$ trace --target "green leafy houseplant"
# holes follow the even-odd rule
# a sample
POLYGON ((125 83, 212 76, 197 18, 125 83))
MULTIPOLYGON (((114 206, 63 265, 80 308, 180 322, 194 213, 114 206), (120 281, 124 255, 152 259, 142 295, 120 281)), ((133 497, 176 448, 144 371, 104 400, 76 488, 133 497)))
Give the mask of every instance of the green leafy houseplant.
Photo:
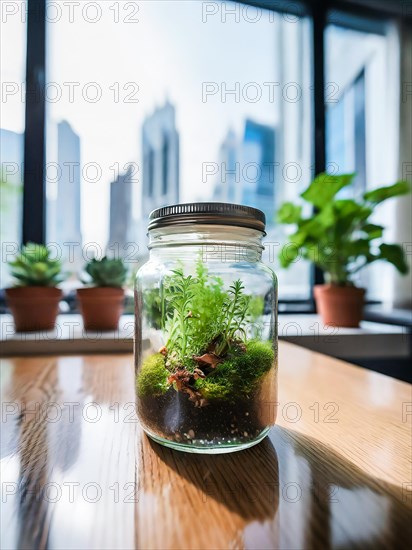
POLYGON ((382 239, 385 227, 369 221, 376 207, 388 199, 408 193, 410 189, 408 182, 400 181, 391 186, 383 187, 364 193, 360 199, 340 199, 336 196, 340 190, 351 185, 355 174, 331 175, 324 173, 316 177, 306 190, 301 194, 302 198, 311 205, 315 213, 306 217, 302 214, 302 206, 287 202, 282 205, 278 212, 277 218, 280 223, 294 226, 295 230, 289 237, 289 241, 282 249, 279 257, 281 265, 286 268, 301 258, 311 261, 323 271, 326 282, 335 287, 353 287, 355 275, 366 266, 377 261, 385 261, 391 263, 401 274, 408 273, 408 267, 402 247, 397 244, 386 244, 382 239))
MULTIPOLYGON (((181 406, 188 406, 191 411, 204 411, 196 421, 192 412, 186 416, 193 423, 198 422, 195 432, 202 432, 202 421, 216 424, 219 407, 227 407, 227 421, 230 429, 230 416, 236 408, 236 403, 243 402, 250 406, 254 403, 254 396, 259 393, 266 375, 274 365, 275 359, 272 343, 247 338, 247 325, 263 314, 263 299, 247 295, 242 280, 235 280, 227 289, 219 277, 211 276, 203 263, 198 261, 195 276, 185 274, 182 268, 174 269, 163 281, 160 318, 157 322, 165 336, 165 346, 144 360, 137 374, 137 394, 143 404, 140 412, 151 420, 161 408, 155 401, 179 399, 185 398, 181 406)), ((173 437, 185 436, 178 431, 173 433, 173 437)), ((151 293, 149 303, 154 301, 151 293)), ((147 314, 154 314, 151 308, 147 314)))
POLYGON ((104 256, 101 260, 93 259, 86 264, 85 271, 88 277, 83 282, 89 286, 85 288, 78 289, 77 294, 84 323, 86 330, 116 330, 124 307, 124 287, 127 277, 127 269, 124 263, 121 259, 111 259, 104 256))
POLYGON ((6 289, 6 298, 13 315, 17 331, 50 330, 54 327, 58 309, 58 305, 62 295, 61 290, 55 287, 65 279, 62 273, 62 265, 60 260, 51 258, 51 253, 46 246, 33 243, 27 243, 9 264, 11 274, 16 282, 16 287, 6 289))

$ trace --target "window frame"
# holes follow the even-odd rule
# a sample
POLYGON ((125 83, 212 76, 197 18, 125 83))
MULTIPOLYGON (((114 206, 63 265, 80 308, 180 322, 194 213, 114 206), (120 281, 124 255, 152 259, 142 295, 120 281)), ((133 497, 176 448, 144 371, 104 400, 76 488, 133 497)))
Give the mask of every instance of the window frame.
MULTIPOLYGON (((33 242, 46 244, 46 195, 45 166, 46 134, 45 130, 46 40, 46 0, 28 0, 27 30, 26 77, 27 94, 25 110, 24 162, 22 243, 33 242)), ((287 10, 288 14, 309 17, 311 21, 312 72, 313 92, 312 99, 313 176, 326 170, 326 116, 325 93, 325 32, 327 25, 339 21, 340 26, 348 26, 359 17, 367 17, 377 25, 391 16, 400 16, 412 21, 412 14, 402 13, 402 3, 392 3, 392 11, 388 6, 372 7, 361 2, 356 4, 347 0, 301 0, 295 3, 289 2, 285 4, 282 0, 233 0, 238 3, 278 12, 287 10), (336 16, 336 11, 344 15, 343 20, 336 16)), ((280 300, 286 309, 290 303, 290 313, 312 313, 316 311, 311 291, 311 297, 306 300, 280 300)), ((323 282, 323 273, 313 265, 311 271, 310 288, 323 282)))
POLYGON ((22 223, 22 239, 23 245, 29 241, 45 244, 46 228, 46 196, 45 173, 45 124, 46 46, 46 0, 27 0, 27 35, 26 58, 26 92, 25 115, 24 148, 23 158, 24 165, 22 223))

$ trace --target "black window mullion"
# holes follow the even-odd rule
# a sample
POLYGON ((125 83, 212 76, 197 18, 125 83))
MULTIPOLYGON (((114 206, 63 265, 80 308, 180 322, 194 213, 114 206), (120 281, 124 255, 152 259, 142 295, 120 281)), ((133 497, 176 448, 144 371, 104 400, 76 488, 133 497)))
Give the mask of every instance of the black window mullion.
POLYGON ((28 0, 27 33, 25 129, 24 146, 24 176, 23 199, 23 226, 22 239, 24 244, 30 241, 38 243, 45 243, 46 202, 44 166, 45 162, 45 52, 46 30, 46 0, 28 0))
POLYGON ((326 149, 325 126, 325 67, 324 34, 326 23, 327 10, 325 1, 321 0, 313 6, 312 17, 313 65, 314 106, 314 169, 315 175, 325 171, 326 167, 326 149))
MULTIPOLYGON (((314 100, 313 104, 314 158, 314 175, 318 175, 326 170, 326 130, 325 107, 325 49, 324 45, 328 3, 327 0, 321 0, 311 4, 312 10, 312 39, 313 61, 313 80, 314 100)), ((312 284, 322 284, 324 281, 323 273, 318 267, 314 266, 312 276, 312 284)))

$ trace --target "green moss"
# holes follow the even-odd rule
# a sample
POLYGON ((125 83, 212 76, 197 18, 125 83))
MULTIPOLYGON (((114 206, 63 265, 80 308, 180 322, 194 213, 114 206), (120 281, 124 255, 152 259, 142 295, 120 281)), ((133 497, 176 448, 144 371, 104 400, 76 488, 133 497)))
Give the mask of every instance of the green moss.
POLYGON ((163 355, 158 353, 147 358, 143 363, 140 371, 137 377, 137 392, 140 397, 150 396, 158 396, 166 393, 170 386, 167 381, 169 373, 165 366, 165 359, 163 355))
MULTIPOLYGON (((251 341, 246 344, 246 351, 239 349, 233 352, 227 360, 217 366, 215 370, 205 378, 196 380, 193 387, 200 392, 204 398, 210 401, 234 399, 239 396, 251 394, 255 389, 260 379, 272 366, 274 362, 274 352, 270 342, 251 341)), ((163 395, 170 387, 167 380, 170 373, 165 366, 165 357, 159 353, 149 357, 144 361, 137 378, 137 390, 139 397, 163 395)))
POLYGON ((229 381, 225 380, 220 382, 214 380, 210 379, 200 379, 196 380, 195 384, 195 388, 201 392, 202 396, 208 400, 224 399, 230 396, 231 391, 231 387, 229 381))
POLYGON ((259 378, 270 369, 274 361, 274 352, 270 342, 251 341, 247 345, 246 353, 240 354, 235 361, 235 365, 243 383, 247 385, 259 378))
POLYGON ((218 399, 225 399, 239 395, 248 395, 255 389, 258 381, 272 366, 274 362, 274 352, 270 342, 251 341, 247 345, 246 352, 239 351, 224 362, 219 364, 213 372, 205 379, 200 379, 196 381, 195 386, 202 394, 202 396, 209 400, 218 399))

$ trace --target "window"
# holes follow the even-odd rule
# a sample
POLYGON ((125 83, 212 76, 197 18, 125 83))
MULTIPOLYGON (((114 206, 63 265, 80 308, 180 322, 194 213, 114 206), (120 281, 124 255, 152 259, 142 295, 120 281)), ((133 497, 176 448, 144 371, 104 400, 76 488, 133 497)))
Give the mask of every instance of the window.
POLYGON ((360 73, 342 93, 337 102, 329 107, 326 120, 327 124, 327 158, 332 171, 347 172, 355 172, 357 175, 354 182, 354 194, 360 194, 366 190, 366 148, 365 95, 365 72, 363 68, 360 73))
POLYGON ((9 282, 9 276, 7 266, 4 260, 16 250, 16 243, 21 242, 22 230, 23 157, 25 124, 24 119, 25 101, 26 39, 26 0, 10 3, 8 10, 2 10, 2 17, 0 38, 1 94, 0 117, 1 121, 0 134, 0 159, 1 163, 0 184, 1 204, 0 208, 2 248, 2 258, 0 276, 2 287, 7 286, 9 282))
MULTIPOLYGON (((85 260, 111 252, 124 256, 134 269, 146 257, 146 221, 151 210, 170 203, 203 200, 242 202, 265 210, 268 224, 265 259, 279 274, 282 301, 310 305, 311 285, 317 278, 313 266, 299 260, 287 271, 278 269, 277 255, 289 231, 275 223, 275 212, 283 201, 297 201, 316 171, 328 170, 334 172, 357 171, 355 193, 399 179, 397 152, 409 141, 399 139, 399 56, 407 47, 400 48, 396 26, 375 7, 358 8, 354 3, 343 12, 334 11, 334 1, 327 4, 332 11, 324 13, 324 4, 310 0, 288 3, 274 2, 250 2, 179 0, 172 1, 63 3, 41 0, 28 12, 25 0, 2 4, 2 41, 13 54, 6 57, 2 46, 1 158, 2 162, 2 241, 18 242, 22 238, 58 243, 74 285, 85 260), (36 38, 36 70, 46 70, 45 95, 46 116, 45 127, 46 160, 44 183, 46 198, 44 202, 41 177, 34 186, 26 182, 22 201, 23 177, 24 93, 26 19, 47 21, 47 41, 36 38), (46 203, 46 232, 38 207, 46 203), (30 237, 30 227, 37 219, 36 229, 30 237), (37 207, 30 210, 33 198, 37 207), (46 59, 41 56, 45 44, 46 59), (43 1, 47 12, 42 16, 43 1)), ((27 158, 34 159, 43 131, 38 109, 27 125, 27 158), (33 126, 39 129, 35 140, 31 134, 33 126)), ((391 205, 375 214, 389 223, 388 240, 405 240, 398 231, 396 209, 391 205)), ((365 273, 371 298, 384 299, 376 267, 365 273)), ((385 4, 385 12, 400 15, 403 7, 385 4)), ((4 282, 6 262, 2 262, 1 274, 4 282)), ((35 105, 28 103, 28 111, 34 112, 35 105)), ((29 70, 34 68, 29 56, 29 70)))
MULTIPOLYGON (((186 0, 167 2, 154 0, 140 3, 134 13, 121 2, 117 14, 108 2, 100 2, 97 8, 81 12, 70 23, 68 11, 53 21, 50 12, 48 21, 47 184, 48 206, 47 239, 58 243, 68 252, 68 243, 82 243, 83 255, 105 253, 115 241, 125 248, 128 240, 139 243, 136 258, 146 257, 146 225, 150 210, 179 201, 219 200, 242 202, 264 210, 267 218, 266 261, 276 269, 280 244, 285 238, 284 230, 275 225, 275 212, 283 200, 294 200, 312 178, 310 26, 307 19, 231 2, 211 3, 186 0), (124 178, 128 165, 133 167, 130 184, 124 178), (132 205, 130 212, 125 207, 128 196, 132 205)), ((283 298, 308 299, 310 292, 310 265, 299 262, 287 273, 279 272, 283 298)))
MULTIPOLYGON (((397 33, 393 24, 358 20, 356 30, 333 24, 328 26, 326 32, 326 79, 327 83, 326 146, 328 169, 334 173, 356 172, 355 187, 349 192, 357 196, 372 188, 393 183, 401 176, 398 172, 398 153, 397 148, 399 128, 398 116, 399 102, 397 91, 400 80, 397 45, 397 33)), ((380 263, 371 266, 362 272, 359 283, 368 288, 368 299, 383 301, 388 298, 389 284, 381 285, 384 277, 386 281, 395 275, 391 266, 380 263)), ((393 229, 396 225, 394 205, 395 201, 376 209, 375 222, 387 226, 386 239, 393 239, 393 229)))

